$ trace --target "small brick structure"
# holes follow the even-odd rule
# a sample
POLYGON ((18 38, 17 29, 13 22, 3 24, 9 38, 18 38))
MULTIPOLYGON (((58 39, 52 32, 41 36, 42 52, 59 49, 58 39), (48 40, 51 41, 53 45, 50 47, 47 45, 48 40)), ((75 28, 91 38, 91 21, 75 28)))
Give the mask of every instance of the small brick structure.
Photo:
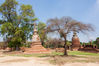
POLYGON ((78 49, 79 51, 90 52, 95 53, 99 53, 99 50, 97 49, 95 49, 97 48, 92 45, 86 45, 82 47, 83 48, 78 49))

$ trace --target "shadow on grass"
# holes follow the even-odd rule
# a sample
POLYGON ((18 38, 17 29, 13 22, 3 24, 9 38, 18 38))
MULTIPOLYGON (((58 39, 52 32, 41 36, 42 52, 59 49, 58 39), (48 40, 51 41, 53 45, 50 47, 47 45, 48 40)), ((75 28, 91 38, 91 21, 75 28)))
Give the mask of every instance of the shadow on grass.
MULTIPOLYGON (((54 52, 47 54, 40 53, 36 54, 25 54, 14 52, 10 52, 12 53, 5 53, 5 55, 13 56, 17 56, 28 57, 42 57, 40 58, 47 57, 53 57, 57 56, 66 57, 75 57, 79 58, 80 57, 84 57, 82 56, 78 56, 77 53, 78 55, 77 51, 75 54, 75 52, 71 53, 67 56, 63 55, 65 54, 61 52, 54 52)), ((80 55, 81 55, 81 54, 80 53, 80 55)))

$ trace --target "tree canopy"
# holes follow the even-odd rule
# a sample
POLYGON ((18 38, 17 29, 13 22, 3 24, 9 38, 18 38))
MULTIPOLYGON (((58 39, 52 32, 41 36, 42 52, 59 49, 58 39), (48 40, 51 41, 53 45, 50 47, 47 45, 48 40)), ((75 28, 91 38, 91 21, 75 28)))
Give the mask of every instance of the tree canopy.
POLYGON ((2 15, 2 19, 0 21, 1 27, 1 31, 0 31, 3 36, 6 36, 3 38, 5 38, 9 45, 7 46, 12 47, 16 48, 14 49, 19 49, 19 48, 21 45, 22 44, 26 42, 26 39, 27 41, 30 37, 31 38, 33 30, 33 26, 32 28, 33 24, 32 26, 33 22, 34 22, 38 19, 34 17, 36 16, 35 15, 31 5, 24 5, 24 4, 19 7, 21 8, 17 9, 17 8, 19 4, 18 3, 16 0, 5 0, 5 2, 4 3, 0 5, 0 12, 2 15))
POLYGON ((38 25, 38 33, 40 37, 42 44, 43 46, 44 44, 47 39, 47 35, 45 31, 46 25, 44 22, 39 22, 38 25))

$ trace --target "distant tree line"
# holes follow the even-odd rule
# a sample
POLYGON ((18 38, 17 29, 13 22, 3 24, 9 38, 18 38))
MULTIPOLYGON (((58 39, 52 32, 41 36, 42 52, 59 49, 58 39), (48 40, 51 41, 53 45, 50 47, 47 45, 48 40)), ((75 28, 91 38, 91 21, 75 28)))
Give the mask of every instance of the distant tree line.
POLYGON ((99 37, 97 37, 96 40, 87 42, 81 42, 81 45, 88 45, 97 46, 98 50, 99 48, 99 37))

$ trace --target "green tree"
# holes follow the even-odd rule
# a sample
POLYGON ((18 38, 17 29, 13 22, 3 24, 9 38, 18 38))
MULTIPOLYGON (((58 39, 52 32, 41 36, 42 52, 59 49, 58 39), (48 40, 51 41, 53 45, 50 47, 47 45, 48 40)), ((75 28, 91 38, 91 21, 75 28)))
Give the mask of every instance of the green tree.
POLYGON ((2 14, 3 20, 7 21, 5 22, 9 21, 7 22, 13 22, 15 19, 17 15, 16 12, 16 7, 18 4, 19 3, 15 1, 17 0, 5 0, 5 1, 0 7, 0 13, 2 14))
POLYGON ((45 30, 46 24, 42 22, 39 22, 38 25, 38 32, 43 46, 44 44, 45 40, 46 42, 47 36, 45 30))
POLYGON ((98 36, 95 42, 99 50, 99 38, 98 36))
POLYGON ((33 32, 33 27, 32 27, 33 25, 31 24, 37 20, 37 18, 35 18, 34 12, 31 5, 24 5, 24 4, 20 6, 20 8, 18 11, 17 6, 19 5, 17 1, 15 0, 5 0, 5 2, 1 5, 0 6, 0 13, 2 14, 2 18, 0 22, 1 27, 0 31, 3 36, 5 36, 6 40, 7 38, 8 46, 10 47, 16 49, 14 50, 19 50, 21 45, 25 43, 27 39, 28 41, 29 37, 30 39, 32 35, 31 35, 33 32))

